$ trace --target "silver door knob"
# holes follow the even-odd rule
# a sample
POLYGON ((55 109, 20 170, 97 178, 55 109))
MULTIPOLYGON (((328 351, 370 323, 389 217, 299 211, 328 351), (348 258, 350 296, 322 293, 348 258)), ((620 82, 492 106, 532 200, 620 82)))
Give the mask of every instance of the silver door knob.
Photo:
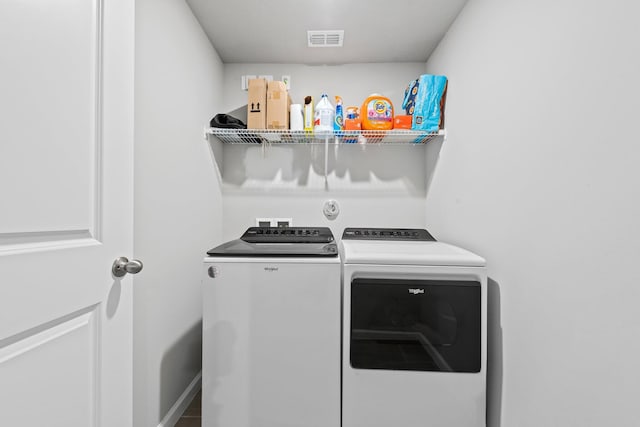
POLYGON ((141 261, 135 259, 130 261, 125 257, 120 257, 114 261, 112 268, 112 272, 115 277, 123 277, 127 273, 135 274, 141 271, 143 267, 143 265, 141 261))

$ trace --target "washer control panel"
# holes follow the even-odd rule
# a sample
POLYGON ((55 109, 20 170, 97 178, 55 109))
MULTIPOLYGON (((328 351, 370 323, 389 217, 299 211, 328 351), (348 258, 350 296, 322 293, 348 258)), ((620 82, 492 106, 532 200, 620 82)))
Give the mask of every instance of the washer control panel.
POLYGON ((285 227, 281 228, 275 227, 251 227, 242 235, 241 240, 250 243, 329 243, 334 241, 333 235, 328 227, 317 227, 313 228, 307 227, 285 227))
POLYGON ((390 228, 346 228, 343 233, 342 238, 344 240, 389 240, 412 241, 437 241, 426 229, 412 229, 390 228))

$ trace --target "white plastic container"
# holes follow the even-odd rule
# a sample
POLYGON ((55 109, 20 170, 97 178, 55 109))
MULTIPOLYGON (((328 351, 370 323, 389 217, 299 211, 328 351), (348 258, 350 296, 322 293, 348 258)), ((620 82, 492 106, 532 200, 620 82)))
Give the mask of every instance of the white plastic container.
POLYGON ((302 131, 304 126, 303 121, 304 121, 303 114, 303 109, 301 104, 291 104, 290 109, 290 129, 296 131, 302 131))
POLYGON ((326 136, 333 135, 333 127, 335 110, 330 102, 326 93, 323 93, 320 100, 317 104, 315 108, 314 131, 316 136, 326 136))

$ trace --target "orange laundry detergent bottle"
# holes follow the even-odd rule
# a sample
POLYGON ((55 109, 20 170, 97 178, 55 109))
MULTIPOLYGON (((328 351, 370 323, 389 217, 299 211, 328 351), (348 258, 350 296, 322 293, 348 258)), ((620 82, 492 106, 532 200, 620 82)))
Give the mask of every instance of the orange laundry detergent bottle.
POLYGON ((389 130, 393 129, 394 123, 394 115, 392 102, 386 97, 377 94, 373 94, 365 99, 360 110, 362 123, 362 129, 367 130, 389 130))

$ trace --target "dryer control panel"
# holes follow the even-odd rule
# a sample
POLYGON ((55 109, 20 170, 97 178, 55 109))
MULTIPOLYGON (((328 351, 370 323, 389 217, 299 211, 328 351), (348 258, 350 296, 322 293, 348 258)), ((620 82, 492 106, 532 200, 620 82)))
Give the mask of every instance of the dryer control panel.
POLYGON ((378 240, 411 241, 437 241, 426 229, 412 229, 390 228, 346 228, 343 233, 342 240, 378 240))

